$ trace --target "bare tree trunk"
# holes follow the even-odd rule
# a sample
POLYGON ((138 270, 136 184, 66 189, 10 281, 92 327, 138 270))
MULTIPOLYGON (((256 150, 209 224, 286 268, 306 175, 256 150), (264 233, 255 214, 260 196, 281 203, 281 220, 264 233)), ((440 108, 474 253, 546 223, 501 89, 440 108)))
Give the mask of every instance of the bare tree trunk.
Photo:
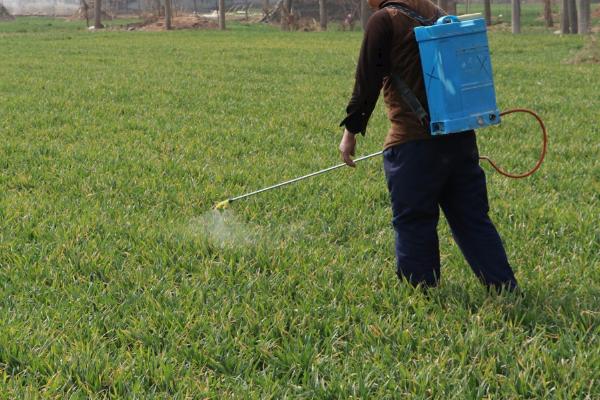
POLYGON ((89 6, 85 0, 80 0, 80 11, 83 15, 83 16, 86 20, 86 26, 89 27, 89 6))
POLYGON ((223 0, 219 0, 218 4, 219 20, 219 29, 224 30, 226 29, 225 18, 225 1, 223 0))
POLYGON ((366 30, 367 23, 370 16, 372 12, 366 0, 360 0, 360 9, 361 23, 363 31, 366 30))
POLYGON ((280 26, 282 31, 289 31, 289 14, 283 5, 281 8, 281 13, 280 26))
POLYGON ((574 34, 578 33, 577 9, 576 1, 577 0, 568 0, 568 13, 569 17, 570 33, 574 34))
POLYGON ((283 0, 281 7, 281 29, 285 31, 291 30, 290 29, 291 10, 292 4, 292 0, 283 0))
POLYGON ((492 23, 491 3, 491 0, 484 0, 484 15, 487 27, 488 25, 489 27, 492 23))
POLYGON ((544 14, 545 26, 549 28, 553 27, 552 8, 552 0, 544 0, 544 14))
POLYGON ((451 15, 457 15, 457 4, 456 0, 449 0, 448 3, 447 8, 447 13, 451 15))
POLYGON ((569 0, 562 0, 561 21, 561 33, 564 34, 569 34, 570 32, 569 20, 568 9, 569 8, 568 4, 569 0))
POLYGON ((512 33, 515 34, 520 34, 521 30, 521 13, 520 0, 512 0, 512 33))
POLYGON ((94 26, 95 29, 99 29, 103 28, 103 26, 101 22, 101 0, 95 0, 94 3, 94 14, 95 19, 94 26))
POLYGON ((327 30, 327 17, 326 0, 319 0, 319 4, 320 24, 320 28, 323 32, 327 30))
POLYGON ((590 0, 579 0, 578 9, 578 33, 583 35, 590 34, 591 9, 591 4, 590 0))
POLYGON ((171 0, 165 0, 165 27, 168 31, 172 29, 172 5, 171 0))

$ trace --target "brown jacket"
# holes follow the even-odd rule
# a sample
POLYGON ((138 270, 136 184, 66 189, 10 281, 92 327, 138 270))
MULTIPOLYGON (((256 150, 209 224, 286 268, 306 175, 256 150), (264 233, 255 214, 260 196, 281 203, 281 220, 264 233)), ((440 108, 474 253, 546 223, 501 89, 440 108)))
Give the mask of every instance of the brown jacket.
MULTIPOLYGON (((385 102, 391 126, 384 143, 384 149, 412 140, 430 138, 429 133, 400 96, 390 76, 393 73, 400 77, 412 91, 427 111, 427 100, 423 80, 418 45, 414 37, 413 28, 421 24, 393 7, 385 7, 389 2, 384 2, 381 9, 372 15, 367 25, 359 57, 353 94, 347 108, 347 116, 342 123, 352 133, 365 133, 367 123, 382 88, 385 102)), ((426 18, 435 18, 445 13, 429 0, 402 0, 393 2, 404 5, 426 18)))

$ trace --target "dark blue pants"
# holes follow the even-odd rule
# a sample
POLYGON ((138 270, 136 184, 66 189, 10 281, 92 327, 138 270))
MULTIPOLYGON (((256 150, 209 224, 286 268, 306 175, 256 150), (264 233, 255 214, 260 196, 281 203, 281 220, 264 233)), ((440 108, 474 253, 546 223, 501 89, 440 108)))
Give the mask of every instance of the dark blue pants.
POLYGON ((474 132, 469 132, 408 142, 384 150, 384 166, 386 178, 391 197, 393 216, 392 220, 396 235, 397 275, 414 285, 435 286, 440 278, 440 263, 437 230, 440 206, 444 213, 455 240, 472 269, 480 280, 489 287, 497 289, 505 288, 510 290, 516 288, 517 283, 498 233, 488 215, 489 210, 485 176, 479 165, 479 156, 474 132))

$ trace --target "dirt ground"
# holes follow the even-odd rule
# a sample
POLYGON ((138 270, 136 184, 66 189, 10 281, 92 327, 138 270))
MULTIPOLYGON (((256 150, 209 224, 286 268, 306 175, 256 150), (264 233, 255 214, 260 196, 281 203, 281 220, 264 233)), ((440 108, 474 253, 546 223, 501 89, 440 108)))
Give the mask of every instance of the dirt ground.
MULTIPOLYGON (((195 15, 187 15, 185 16, 179 16, 173 17, 172 22, 173 29, 214 29, 218 28, 218 24, 216 20, 209 19, 195 15)), ((165 17, 149 19, 144 22, 127 25, 128 30, 157 31, 165 30, 165 17)))

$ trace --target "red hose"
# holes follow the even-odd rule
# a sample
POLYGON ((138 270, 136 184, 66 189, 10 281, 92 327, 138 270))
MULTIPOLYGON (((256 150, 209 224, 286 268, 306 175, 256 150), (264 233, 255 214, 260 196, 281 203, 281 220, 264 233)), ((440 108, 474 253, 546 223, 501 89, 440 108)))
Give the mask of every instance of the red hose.
POLYGON ((513 113, 518 112, 522 112, 527 113, 535 117, 539 124, 542 130, 543 139, 543 143, 541 152, 538 160, 534 167, 530 170, 522 174, 512 174, 505 171, 498 167, 489 157, 485 156, 480 156, 479 159, 488 161, 495 170, 499 173, 510 178, 524 178, 529 176, 536 172, 540 167, 545 157, 547 148, 547 133, 546 128, 541 118, 534 112, 532 110, 519 108, 520 109, 512 109, 501 113, 500 116, 502 116, 513 113))

